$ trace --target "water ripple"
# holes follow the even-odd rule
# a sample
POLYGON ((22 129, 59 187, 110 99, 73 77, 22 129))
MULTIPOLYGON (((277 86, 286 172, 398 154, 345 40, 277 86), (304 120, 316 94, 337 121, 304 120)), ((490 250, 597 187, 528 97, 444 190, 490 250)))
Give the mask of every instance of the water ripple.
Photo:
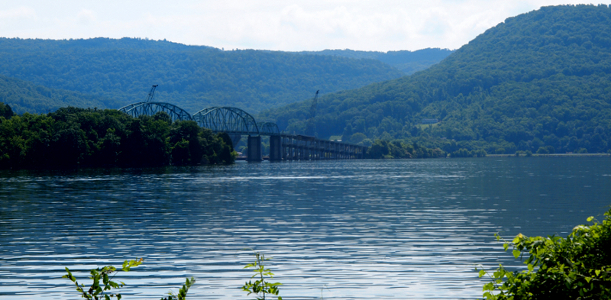
POLYGON ((482 283, 472 269, 476 263, 492 268, 500 263, 517 266, 493 238, 495 231, 511 237, 521 231, 526 234, 562 234, 590 215, 601 214, 609 201, 602 196, 611 194, 610 162, 603 158, 570 158, 561 163, 549 159, 527 160, 509 159, 371 161, 239 164, 222 167, 173 168, 132 170, 83 170, 76 172, 0 172, 0 296, 28 299, 63 299, 68 295, 76 296, 68 280, 60 278, 68 266, 77 278, 85 279, 89 269, 111 264, 120 265, 123 260, 145 257, 145 264, 118 277, 129 285, 122 291, 125 297, 142 299, 160 296, 179 287, 188 275, 199 279, 188 294, 197 299, 246 298, 239 288, 251 274, 241 267, 253 260, 250 248, 274 257, 269 265, 283 284, 281 292, 285 299, 470 299, 480 296, 482 283))

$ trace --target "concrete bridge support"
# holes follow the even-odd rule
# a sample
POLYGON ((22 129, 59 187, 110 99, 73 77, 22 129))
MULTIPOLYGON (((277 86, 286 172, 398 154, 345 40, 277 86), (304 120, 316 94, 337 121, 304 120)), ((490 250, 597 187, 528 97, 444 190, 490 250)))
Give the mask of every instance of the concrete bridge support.
POLYGON ((261 136, 250 136, 249 134, 248 138, 247 153, 247 161, 252 162, 258 162, 262 161, 262 153, 261 140, 261 136))
POLYGON ((282 156, 282 140, 281 136, 277 135, 273 135, 269 137, 270 149, 270 161, 281 161, 283 157, 282 156))

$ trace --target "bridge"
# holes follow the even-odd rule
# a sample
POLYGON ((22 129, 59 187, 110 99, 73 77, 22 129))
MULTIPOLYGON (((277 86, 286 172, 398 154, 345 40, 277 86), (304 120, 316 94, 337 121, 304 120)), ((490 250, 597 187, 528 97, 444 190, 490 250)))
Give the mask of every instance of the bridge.
POLYGON ((243 135, 247 135, 247 161, 262 161, 261 136, 269 136, 270 150, 270 161, 295 160, 353 159, 362 159, 367 148, 363 146, 334 141, 324 140, 311 136, 288 134, 281 132, 276 124, 272 122, 266 122, 258 123, 253 116, 238 108, 232 107, 211 107, 203 109, 191 115, 182 108, 168 103, 151 101, 155 86, 153 86, 147 101, 131 104, 118 109, 134 117, 145 115, 152 116, 160 111, 168 114, 172 121, 191 120, 196 122, 200 126, 211 130, 216 133, 226 132, 232 139, 233 144, 237 145, 243 135))

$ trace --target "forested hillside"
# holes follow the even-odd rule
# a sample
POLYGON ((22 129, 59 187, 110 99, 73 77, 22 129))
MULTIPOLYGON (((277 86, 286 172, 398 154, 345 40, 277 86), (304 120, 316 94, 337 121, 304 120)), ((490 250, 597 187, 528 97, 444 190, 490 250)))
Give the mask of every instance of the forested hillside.
POLYGON ((4 76, 0 75, 0 102, 9 104, 12 109, 15 113, 20 114, 27 112, 46 113, 54 111, 61 107, 73 106, 76 107, 89 107, 93 108, 116 107, 121 104, 112 99, 101 97, 97 97, 76 92, 64 90, 54 89, 34 84, 30 82, 4 76))
POLYGON ((406 50, 382 52, 374 51, 358 51, 346 49, 342 50, 305 51, 299 53, 341 56, 358 59, 375 59, 381 61, 398 69, 405 73, 405 75, 410 75, 414 73, 425 69, 441 61, 453 52, 451 49, 428 48, 415 51, 410 51, 406 50))
MULTIPOLYGON (((441 146, 447 153, 463 148, 470 150, 484 149, 489 153, 513 153, 517 151, 562 152, 608 152, 611 145, 611 8, 605 6, 579 5, 547 7, 511 18, 487 31, 434 66, 411 76, 324 96, 318 102, 318 113, 315 121, 319 137, 342 135, 344 141, 371 143, 373 139, 402 139, 415 141, 428 146, 441 146), (439 123, 428 125, 421 124, 424 119, 439 119, 439 123)), ((310 102, 306 101, 275 110, 262 113, 262 117, 278 120, 279 127, 290 131, 303 132, 310 102)))
MULTIPOLYGON (((283 52, 245 50, 229 51, 208 47, 183 45, 169 42, 125 38, 118 40, 103 38, 83 40, 32 40, 0 38, 0 75, 16 78, 54 89, 62 89, 90 95, 104 99, 114 99, 117 106, 102 106, 115 109, 123 105, 144 100, 151 85, 158 84, 156 99, 178 105, 191 112, 213 105, 235 106, 255 114, 262 109, 280 106, 311 97, 317 89, 324 93, 360 87, 372 83, 400 77, 404 73, 388 65, 373 59, 356 60, 338 56, 318 55, 307 55, 283 52)), ((12 99, 2 99, 18 111, 22 111, 12 99)), ((47 112, 46 107, 28 112, 47 112)), ((21 106, 25 109, 34 109, 34 106, 21 106)))

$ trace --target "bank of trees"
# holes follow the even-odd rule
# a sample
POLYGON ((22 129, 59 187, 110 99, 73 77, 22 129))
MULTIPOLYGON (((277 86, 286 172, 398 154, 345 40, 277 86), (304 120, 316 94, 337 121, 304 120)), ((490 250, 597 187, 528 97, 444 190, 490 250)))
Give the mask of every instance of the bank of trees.
POLYGON ((234 162, 236 154, 233 150, 230 138, 226 135, 217 135, 209 130, 201 128, 194 121, 182 121, 172 122, 168 114, 160 113, 153 116, 144 116, 134 118, 116 110, 102 110, 67 107, 48 114, 25 114, 8 118, 0 117, 0 168, 47 168, 115 166, 130 167, 161 166, 168 165, 229 164, 234 162))
POLYGON ((396 141, 376 140, 368 149, 365 156, 366 158, 375 159, 381 159, 379 158, 390 159, 415 158, 430 158, 445 157, 446 153, 438 148, 430 148, 422 147, 417 144, 413 144, 396 141))
POLYGON ((6 119, 10 118, 15 114, 10 106, 0 102, 0 117, 4 117, 6 119))

